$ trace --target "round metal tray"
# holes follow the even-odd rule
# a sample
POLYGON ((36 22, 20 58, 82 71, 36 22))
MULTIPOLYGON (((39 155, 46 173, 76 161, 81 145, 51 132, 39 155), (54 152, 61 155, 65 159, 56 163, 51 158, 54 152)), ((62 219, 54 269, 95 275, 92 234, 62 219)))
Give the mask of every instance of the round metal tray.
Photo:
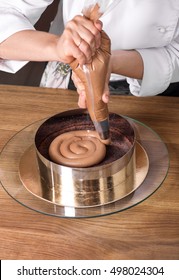
POLYGON ((78 208, 66 206, 62 206, 43 198, 41 194, 41 190, 38 172, 38 167, 34 150, 34 138, 37 130, 44 120, 39 121, 28 126, 13 136, 4 147, 0 155, 0 178, 2 185, 10 196, 23 205, 31 209, 44 214, 59 217, 83 218, 107 215, 125 210, 141 202, 146 199, 158 189, 164 180, 167 174, 169 166, 169 162, 168 151, 165 145, 156 133, 144 124, 132 119, 126 117, 128 121, 132 124, 135 130, 137 143, 136 156, 136 178, 135 185, 132 192, 118 200, 108 204, 92 207, 78 208), (21 180, 19 173, 19 164, 23 162, 23 160, 27 160, 28 164, 28 176, 25 177, 25 185, 21 180))

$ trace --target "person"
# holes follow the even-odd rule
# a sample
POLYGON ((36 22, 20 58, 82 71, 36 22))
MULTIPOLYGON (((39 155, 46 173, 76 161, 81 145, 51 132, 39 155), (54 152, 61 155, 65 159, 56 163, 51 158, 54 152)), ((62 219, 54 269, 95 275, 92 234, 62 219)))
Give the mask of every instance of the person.
MULTIPOLYGON (((103 23, 103 30, 111 37, 112 49, 111 61, 109 71, 110 82, 113 83, 117 82, 121 79, 126 79, 129 84, 130 91, 133 95, 140 96, 153 96, 164 92, 170 85, 178 84, 179 78, 179 61, 178 57, 179 51, 179 24, 178 20, 179 10, 179 2, 175 0, 147 0, 143 1, 133 0, 118 0, 116 6, 100 18, 103 23)), ((48 65, 41 82, 41 86, 68 87, 70 82, 70 70, 67 64, 62 60, 48 63, 48 65), (61 80, 58 75, 60 72, 61 80)), ((68 22, 81 12, 85 4, 85 0, 79 1, 75 0, 60 1, 59 11, 51 29, 52 33, 58 33, 60 24, 58 20, 63 18, 64 26, 68 26, 68 22), (61 8, 63 13, 59 16, 61 8)), ((75 75, 72 76, 80 96, 79 102, 80 106, 85 106, 85 94, 83 86, 75 75)), ((107 89, 104 99, 107 102, 109 98, 109 92, 107 89)), ((12 2, 13 1, 1 1, 1 3, 12 2)), ((2 34, 5 27, 2 24, 2 34)), ((43 2, 53 2, 51 1, 40 1, 43 2)))
MULTIPOLYGON (((176 86, 179 93, 179 19, 179 1, 171 0, 147 0, 143 1, 133 0, 119 0, 116 6, 100 18, 103 23, 103 29, 111 39, 112 46, 111 65, 109 69, 110 84, 115 85, 122 80, 126 79, 131 93, 136 96, 154 96, 165 92, 170 85, 176 86)), ((81 13, 86 1, 84 0, 64 0, 62 10, 58 12, 57 19, 60 12, 62 13, 64 25, 77 14, 81 13)), ((47 66, 44 76, 47 78, 42 77, 42 85, 47 86, 59 86, 59 67, 63 69, 63 65, 52 63, 47 66), (57 76, 53 80, 53 73, 57 76)), ((79 103, 80 107, 84 107, 85 94, 83 85, 76 75, 72 75, 77 89, 80 94, 80 98, 79 103)), ((63 86, 67 87, 70 81, 70 75, 68 71, 66 83, 63 81, 63 86)), ((106 103, 110 93, 106 92, 106 103)), ((54 21, 53 31, 55 30, 56 21, 54 21)))
POLYGON ((100 45, 101 36, 100 33, 102 26, 100 21, 93 22, 80 15, 76 16, 67 23, 63 32, 60 36, 46 32, 37 31, 34 29, 34 25, 37 21, 47 6, 51 4, 54 0, 40 0, 42 1, 28 0, 25 1, 21 0, 14 1, 8 0, 2 0, 0 4, 0 19, 1 23, 0 28, 0 70, 10 72, 16 72, 28 61, 61 61, 64 63, 69 63, 76 58, 80 65, 90 62, 96 50, 100 45))

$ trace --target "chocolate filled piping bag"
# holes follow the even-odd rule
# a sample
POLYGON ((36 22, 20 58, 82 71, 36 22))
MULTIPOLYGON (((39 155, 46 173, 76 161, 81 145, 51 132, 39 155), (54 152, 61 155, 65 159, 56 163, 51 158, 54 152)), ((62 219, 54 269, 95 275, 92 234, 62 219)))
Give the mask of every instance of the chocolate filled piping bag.
MULTIPOLYGON (((95 127, 95 128, 99 135, 101 140, 106 144, 110 144, 110 139, 109 120, 108 118, 109 116, 107 104, 102 101, 102 97, 104 90, 108 69, 110 57, 110 53, 111 45, 110 40, 106 33, 103 30, 101 33, 101 45, 99 49, 97 49, 95 54, 92 59, 92 62, 83 66, 83 68, 80 66, 77 60, 74 60, 70 65, 72 69, 78 76, 84 84, 85 88, 87 109, 95 127)), ((99 16, 95 16, 95 13, 99 13, 96 4, 94 9, 90 9, 91 13, 88 11, 87 17, 92 20, 96 20, 99 16)))

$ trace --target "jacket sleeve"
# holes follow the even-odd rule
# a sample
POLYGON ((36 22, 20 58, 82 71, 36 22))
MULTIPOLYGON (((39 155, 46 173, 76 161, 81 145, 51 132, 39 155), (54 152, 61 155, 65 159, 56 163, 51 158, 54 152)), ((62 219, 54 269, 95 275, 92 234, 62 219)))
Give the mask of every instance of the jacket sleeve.
MULTIPOLYGON (((0 43, 7 39, 10 36, 20 31, 25 30, 34 30, 34 24, 36 23, 47 6, 53 2, 53 0, 34 0, 30 1, 30 0, 25 1, 19 0, 14 1, 10 0, 1 0, 0 5, 0 43)), ((3 71, 13 73, 17 72, 21 68, 28 62, 26 61, 18 61, 6 60, 0 59, 0 70, 3 71)))
MULTIPOLYGON (((177 23, 173 37, 172 41, 166 46, 158 48, 153 48, 137 49, 141 56, 143 60, 144 66, 144 72, 143 79, 139 80, 128 78, 126 79, 129 84, 131 93, 136 96, 152 96, 156 95, 165 91, 172 82, 179 82, 179 23, 177 23)), ((168 30, 162 29, 161 31, 164 33, 168 30)))

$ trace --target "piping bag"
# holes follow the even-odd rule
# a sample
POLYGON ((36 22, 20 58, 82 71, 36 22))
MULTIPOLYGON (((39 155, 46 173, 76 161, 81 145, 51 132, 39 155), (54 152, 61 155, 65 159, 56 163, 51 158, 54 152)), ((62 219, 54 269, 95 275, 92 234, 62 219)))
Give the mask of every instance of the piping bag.
MULTIPOLYGON (((78 76, 84 84, 85 87, 87 108, 91 119, 98 134, 101 140, 105 144, 110 144, 109 114, 107 104, 102 101, 102 95, 104 90, 105 82, 107 74, 110 57, 110 52, 111 46, 110 39, 104 31, 101 31, 101 45, 99 49, 97 49, 95 54, 92 59, 92 62, 81 67, 76 59, 70 64, 72 69, 78 76)), ((95 21, 99 19, 103 13, 100 10, 100 6, 98 2, 101 2, 96 0, 96 3, 87 7, 83 9, 83 15, 93 21, 95 21)))

